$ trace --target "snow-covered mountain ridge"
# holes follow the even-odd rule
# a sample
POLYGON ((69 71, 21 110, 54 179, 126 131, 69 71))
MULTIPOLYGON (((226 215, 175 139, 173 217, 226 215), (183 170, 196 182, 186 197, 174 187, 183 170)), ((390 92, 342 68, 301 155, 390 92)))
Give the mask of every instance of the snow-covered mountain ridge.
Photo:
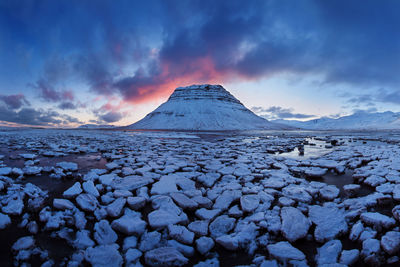
POLYGON ((319 119, 315 119, 307 121, 287 120, 274 120, 273 122, 284 124, 294 127, 305 129, 314 130, 375 130, 396 129, 400 129, 400 113, 396 113, 389 111, 384 112, 371 113, 367 112, 357 112, 351 115, 341 117, 337 118, 330 118, 324 117, 319 119))
POLYGON ((156 109, 141 120, 127 127, 131 129, 174 130, 245 130, 268 129, 285 129, 290 127, 270 122, 265 119, 258 116, 248 109, 238 100, 220 85, 212 85, 206 84, 204 85, 193 85, 186 87, 177 87, 166 102, 162 104, 156 109))

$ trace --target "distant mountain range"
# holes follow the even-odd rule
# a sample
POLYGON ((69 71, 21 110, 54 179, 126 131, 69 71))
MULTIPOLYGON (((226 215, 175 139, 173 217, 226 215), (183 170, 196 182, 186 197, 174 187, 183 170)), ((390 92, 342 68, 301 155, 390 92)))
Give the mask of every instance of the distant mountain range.
POLYGON ((378 113, 372 113, 360 111, 348 116, 345 116, 337 118, 331 118, 323 117, 319 119, 315 119, 306 121, 288 120, 273 120, 272 122, 283 124, 297 128, 312 130, 373 130, 396 129, 400 129, 400 113, 395 113, 390 111, 378 113))
POLYGON ((215 130, 219 131, 226 130, 253 130, 257 129, 278 130, 292 128, 287 126, 270 122, 265 119, 258 116, 252 112, 220 85, 213 85, 206 84, 202 85, 195 85, 176 88, 167 101, 139 121, 126 128, 133 129, 170 130, 215 130))
POLYGON ((109 129, 114 128, 117 126, 104 124, 103 125, 95 124, 86 124, 82 125, 76 128, 81 129, 109 129))

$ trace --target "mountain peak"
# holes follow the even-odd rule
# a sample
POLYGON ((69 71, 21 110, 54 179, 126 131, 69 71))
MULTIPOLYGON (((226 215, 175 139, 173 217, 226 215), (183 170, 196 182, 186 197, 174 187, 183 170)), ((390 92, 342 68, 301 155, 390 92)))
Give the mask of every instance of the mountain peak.
POLYGON ((173 130, 238 130, 271 129, 283 129, 288 127, 269 122, 263 118, 258 116, 248 109, 237 99, 226 90, 223 86, 219 85, 202 84, 176 88, 167 101, 160 106, 141 120, 127 127, 133 129, 173 130))
POLYGON ((176 88, 167 101, 195 100, 207 99, 210 100, 216 100, 241 104, 239 100, 238 100, 227 91, 223 86, 219 85, 203 84, 198 85, 192 85, 184 87, 180 87, 176 88))

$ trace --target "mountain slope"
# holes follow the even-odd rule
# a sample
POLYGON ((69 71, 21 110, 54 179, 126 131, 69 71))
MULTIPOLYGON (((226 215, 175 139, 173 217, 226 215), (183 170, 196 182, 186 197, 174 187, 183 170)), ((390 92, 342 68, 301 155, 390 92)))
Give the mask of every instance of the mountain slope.
POLYGON ((377 113, 361 112, 357 112, 353 114, 348 116, 344 116, 336 119, 323 117, 323 118, 306 121, 284 120, 274 120, 273 122, 284 124, 291 126, 300 128, 304 129, 317 130, 364 130, 362 129, 369 130, 392 129, 400 129, 400 113, 396 113, 388 111, 387 112, 377 113))
POLYGON ((162 104, 156 109, 141 120, 127 127, 131 129, 137 129, 196 130, 243 130, 266 129, 284 129, 290 127, 272 123, 258 116, 248 109, 238 100, 220 85, 192 85, 192 86, 176 88, 172 95, 169 97, 168 101, 162 104))

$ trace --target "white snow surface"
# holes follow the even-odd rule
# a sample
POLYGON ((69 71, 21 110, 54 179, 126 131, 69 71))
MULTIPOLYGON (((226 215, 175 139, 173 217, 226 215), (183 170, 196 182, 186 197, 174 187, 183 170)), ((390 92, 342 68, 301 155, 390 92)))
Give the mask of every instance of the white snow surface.
POLYGON ((238 100, 220 85, 213 85, 206 84, 202 85, 193 85, 186 87, 177 87, 166 103, 164 103, 144 118, 137 122, 127 127, 131 129, 173 130, 244 130, 267 129, 286 129, 290 127, 270 122, 258 116, 248 109, 238 100))

